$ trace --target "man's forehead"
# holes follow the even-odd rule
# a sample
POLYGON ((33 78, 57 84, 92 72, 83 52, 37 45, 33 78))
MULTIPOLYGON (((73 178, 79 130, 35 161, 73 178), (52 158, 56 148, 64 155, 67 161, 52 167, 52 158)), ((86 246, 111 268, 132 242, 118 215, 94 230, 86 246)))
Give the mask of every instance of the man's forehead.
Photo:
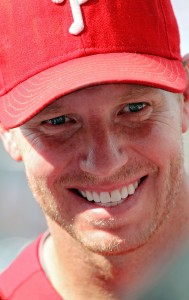
POLYGON ((66 95, 62 96, 58 98, 53 102, 45 107, 42 111, 44 113, 54 112, 55 113, 62 108, 62 104, 67 103, 72 104, 72 98, 73 100, 76 96, 76 101, 77 99, 79 104, 81 98, 78 99, 78 98, 78 95, 87 94, 91 95, 93 93, 99 94, 100 95, 101 90, 106 90, 104 91, 110 90, 110 92, 114 90, 118 92, 118 97, 119 95, 118 101, 123 99, 127 101, 133 98, 135 98, 136 99, 145 95, 154 95, 160 93, 158 94, 165 92, 165 91, 153 87, 141 85, 132 84, 120 83, 114 83, 112 84, 102 84, 90 86, 83 88, 66 95))

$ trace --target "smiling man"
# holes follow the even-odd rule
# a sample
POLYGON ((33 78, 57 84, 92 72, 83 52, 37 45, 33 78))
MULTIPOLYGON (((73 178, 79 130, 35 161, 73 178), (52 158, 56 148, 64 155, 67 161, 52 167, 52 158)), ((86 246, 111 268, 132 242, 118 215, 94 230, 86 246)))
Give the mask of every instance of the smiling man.
POLYGON ((6 149, 13 159, 24 162, 28 182, 34 196, 44 212, 49 230, 26 248, 0 277, 0 288, 6 299, 32 299, 99 300, 136 299, 138 292, 155 278, 166 261, 170 263, 183 244, 185 237, 189 237, 189 186, 183 163, 182 133, 187 131, 189 124, 189 103, 188 80, 189 57, 185 56, 182 62, 180 54, 178 29, 170 1, 166 0, 67 1, 33 0, 32 3, 26 0, 2 0, 0 4, 1 24, 1 91, 0 106, 1 138, 6 149))

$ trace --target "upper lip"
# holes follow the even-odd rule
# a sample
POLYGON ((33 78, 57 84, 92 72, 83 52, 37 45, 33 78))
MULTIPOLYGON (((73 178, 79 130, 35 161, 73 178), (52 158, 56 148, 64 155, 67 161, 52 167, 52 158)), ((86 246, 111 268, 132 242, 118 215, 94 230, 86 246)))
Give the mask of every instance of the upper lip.
POLYGON ((68 187, 68 189, 76 189, 82 191, 80 190, 89 191, 94 192, 92 191, 99 192, 104 192, 108 191, 110 192, 117 189, 121 189, 121 188, 126 186, 126 187, 137 182, 138 182, 143 179, 147 175, 139 177, 138 177, 135 179, 130 180, 123 183, 116 183, 116 185, 114 181, 114 183, 104 184, 100 183, 97 185, 86 185, 84 186, 76 185, 73 187, 68 187))

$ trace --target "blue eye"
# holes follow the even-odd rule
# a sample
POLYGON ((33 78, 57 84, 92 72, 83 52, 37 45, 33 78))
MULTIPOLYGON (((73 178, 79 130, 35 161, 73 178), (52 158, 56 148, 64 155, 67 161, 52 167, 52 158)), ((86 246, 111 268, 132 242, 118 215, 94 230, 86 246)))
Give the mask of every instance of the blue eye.
POLYGON ((55 118, 49 119, 43 122, 44 123, 55 125, 61 125, 66 123, 70 121, 71 120, 67 117, 63 115, 64 116, 60 116, 55 118))
POLYGON ((142 102, 137 102, 139 103, 130 103, 125 106, 123 110, 124 111, 132 113, 136 113, 140 111, 146 107, 146 103, 142 102))

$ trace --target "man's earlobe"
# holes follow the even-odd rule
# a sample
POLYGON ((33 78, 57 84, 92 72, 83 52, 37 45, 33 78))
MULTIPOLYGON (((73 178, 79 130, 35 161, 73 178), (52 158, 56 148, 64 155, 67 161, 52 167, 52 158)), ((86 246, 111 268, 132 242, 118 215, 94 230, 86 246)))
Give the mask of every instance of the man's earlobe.
POLYGON ((4 129, 1 125, 0 127, 0 136, 5 149, 14 160, 18 161, 22 161, 22 157, 19 149, 17 145, 14 137, 11 131, 9 130, 4 129))
POLYGON ((184 95, 185 99, 189 101, 189 54, 188 54, 184 56, 183 59, 183 63, 186 73, 188 81, 187 87, 184 93, 184 95))
POLYGON ((187 80, 187 85, 186 89, 183 94, 184 98, 183 109, 183 113, 182 130, 184 134, 188 129, 189 127, 189 54, 188 54, 183 57, 183 64, 186 72, 187 80))

